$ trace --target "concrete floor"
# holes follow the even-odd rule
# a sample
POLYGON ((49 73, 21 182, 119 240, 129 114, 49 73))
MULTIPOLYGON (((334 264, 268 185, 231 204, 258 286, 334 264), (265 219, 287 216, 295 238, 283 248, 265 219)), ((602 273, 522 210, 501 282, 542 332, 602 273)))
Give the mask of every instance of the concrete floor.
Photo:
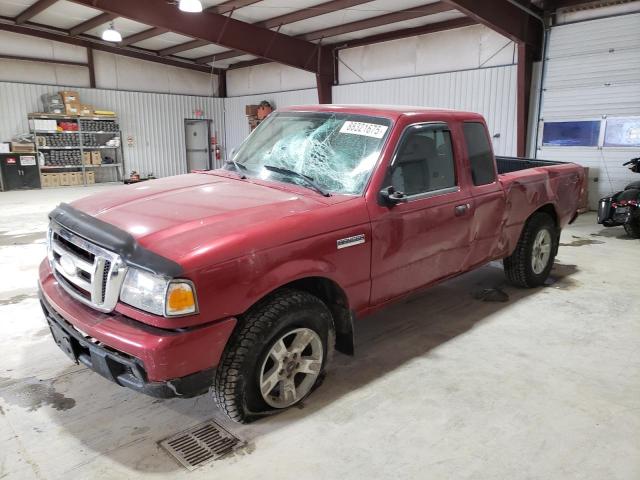
POLYGON ((640 241, 627 239, 621 228, 606 230, 595 224, 594 214, 585 215, 563 233, 561 248, 553 274, 553 284, 531 291, 505 286, 501 267, 493 264, 442 285, 357 323, 357 357, 337 356, 324 384, 301 407, 248 426, 232 425, 219 414, 211 398, 159 401, 116 386, 82 367, 72 365, 51 339, 36 298, 36 266, 45 254, 46 213, 57 204, 113 186, 42 191, 0 193, 0 353, 0 478, 155 478, 294 479, 327 478, 630 479, 640 479, 640 259, 640 241), (159 448, 157 441, 213 417, 248 443, 242 451, 189 473, 159 448), (507 303, 487 302, 473 298, 478 291, 499 285, 510 296, 507 303))

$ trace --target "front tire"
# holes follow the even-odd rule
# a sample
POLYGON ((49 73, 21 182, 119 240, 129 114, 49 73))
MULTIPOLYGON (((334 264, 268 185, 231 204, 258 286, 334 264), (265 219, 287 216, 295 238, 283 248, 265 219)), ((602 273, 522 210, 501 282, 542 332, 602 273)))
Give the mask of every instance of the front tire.
POLYGON ((543 285, 552 269, 558 246, 559 235, 554 220, 547 213, 539 212, 532 215, 526 223, 515 250, 511 255, 503 260, 505 273, 509 282, 517 286, 528 288, 533 288, 543 285))
POLYGON ((228 342, 216 372, 213 388, 214 399, 222 411, 231 419, 240 423, 248 423, 267 414, 283 410, 300 402, 316 387, 324 374, 328 361, 330 350, 329 340, 332 336, 332 317, 326 305, 318 298, 308 293, 291 289, 283 289, 254 306, 239 319, 239 323, 228 342))

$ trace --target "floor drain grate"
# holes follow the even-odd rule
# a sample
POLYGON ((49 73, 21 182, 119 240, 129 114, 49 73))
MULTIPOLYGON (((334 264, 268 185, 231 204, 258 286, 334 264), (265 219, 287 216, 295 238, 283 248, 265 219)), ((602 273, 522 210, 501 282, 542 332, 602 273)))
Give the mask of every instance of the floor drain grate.
POLYGON ((160 445, 164 448, 182 464, 186 468, 191 471, 203 465, 219 458, 227 454, 242 444, 240 440, 222 427, 211 421, 206 422, 195 426, 160 442, 160 445))

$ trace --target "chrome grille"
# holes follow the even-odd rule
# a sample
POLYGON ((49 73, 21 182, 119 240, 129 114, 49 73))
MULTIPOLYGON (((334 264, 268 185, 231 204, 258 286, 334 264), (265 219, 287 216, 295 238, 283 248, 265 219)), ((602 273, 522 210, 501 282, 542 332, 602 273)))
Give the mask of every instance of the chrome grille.
POLYGON ((79 301, 101 312, 111 312, 115 307, 119 297, 120 290, 126 271, 126 265, 118 255, 88 241, 74 234, 55 222, 51 222, 48 238, 48 257, 54 274, 60 285, 73 297, 79 301))

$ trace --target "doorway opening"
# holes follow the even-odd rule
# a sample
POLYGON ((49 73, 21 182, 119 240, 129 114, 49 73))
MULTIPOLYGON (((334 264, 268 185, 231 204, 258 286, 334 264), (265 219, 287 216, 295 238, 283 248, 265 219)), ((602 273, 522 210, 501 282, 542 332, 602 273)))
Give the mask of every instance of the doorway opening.
POLYGON ((211 140, 211 119, 185 119, 185 135, 186 153, 187 171, 190 172, 194 170, 208 170, 212 169, 211 140))

